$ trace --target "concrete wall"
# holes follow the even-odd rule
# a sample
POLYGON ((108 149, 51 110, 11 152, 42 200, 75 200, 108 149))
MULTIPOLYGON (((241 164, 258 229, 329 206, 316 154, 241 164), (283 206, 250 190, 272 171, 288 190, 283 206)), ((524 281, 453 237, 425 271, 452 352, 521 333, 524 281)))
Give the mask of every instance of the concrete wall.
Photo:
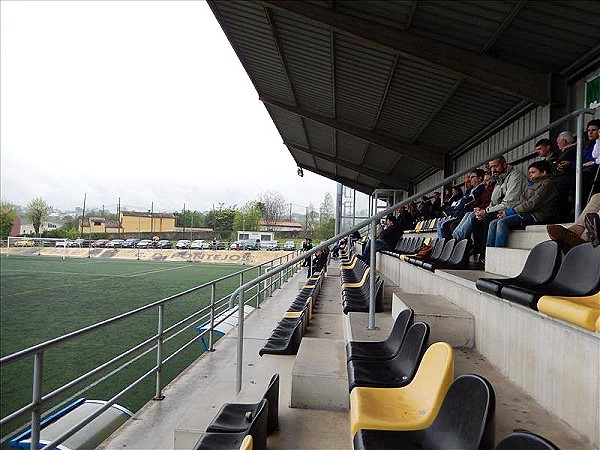
POLYGON ((595 448, 600 447, 600 334, 590 332, 549 317, 525 307, 489 295, 476 290, 473 282, 449 274, 429 272, 385 255, 378 255, 378 270, 408 292, 441 295, 472 314, 475 319, 475 344, 478 352, 550 412, 566 422, 595 448))

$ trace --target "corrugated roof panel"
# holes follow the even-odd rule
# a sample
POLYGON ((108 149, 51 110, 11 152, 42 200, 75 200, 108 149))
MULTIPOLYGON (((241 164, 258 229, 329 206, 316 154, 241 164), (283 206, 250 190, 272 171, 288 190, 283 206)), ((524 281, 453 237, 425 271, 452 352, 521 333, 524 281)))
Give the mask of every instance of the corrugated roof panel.
POLYGON ((297 163, 297 164, 301 165, 305 167, 315 167, 314 160, 312 156, 308 154, 292 148, 289 149, 289 150, 291 154, 297 163))
POLYGON ((299 106, 314 112, 329 116, 333 115, 332 71, 331 64, 332 58, 330 48, 330 34, 329 30, 308 24, 299 23, 297 19, 276 11, 272 12, 278 34, 285 57, 288 71, 293 84, 299 106))
POLYGON ((283 139, 286 141, 300 145, 304 147, 308 147, 309 143, 307 142, 305 133, 301 121, 300 117, 285 110, 269 105, 265 105, 283 139))
POLYGON ((343 35, 336 34, 335 43, 335 67, 336 107, 337 117, 342 120, 370 130, 374 125, 376 117, 395 59, 392 55, 366 46, 358 41, 343 35))
POLYGON ((378 123, 377 130, 388 135, 396 137, 406 141, 411 141, 422 126, 431 120, 431 116, 455 84, 456 79, 445 74, 441 71, 413 61, 402 60, 398 66, 378 123))
POLYGON ((358 174, 354 171, 338 165, 337 170, 337 174, 342 177, 351 180, 356 180, 358 174))
POLYGON ((316 162, 316 166, 319 170, 328 172, 333 174, 336 173, 336 164, 330 162, 319 158, 315 156, 316 162))
POLYGON ((333 129, 307 119, 304 120, 304 121, 311 147, 319 150, 322 152, 327 152, 327 155, 334 156, 335 150, 333 147, 334 142, 333 135, 333 129))
POLYGON ((372 188, 376 189, 380 187, 382 183, 380 181, 363 174, 359 174, 358 178, 358 182, 364 185, 374 187, 372 188))
POLYGON ((414 0, 397 0, 393 1, 385 0, 372 0, 368 2, 362 2, 354 0, 335 0, 335 9, 346 14, 383 24, 392 27, 401 29, 405 28, 411 17, 411 11, 414 0))
POLYGON ((465 1, 451 1, 438 0, 434 1, 418 1, 411 29, 417 34, 441 41, 448 44, 475 51, 480 51, 512 11, 516 1, 481 1, 477 2, 465 1))
POLYGON ((434 145, 447 151, 452 151, 471 136, 479 132, 501 115, 519 102, 518 98, 506 95, 475 85, 463 82, 449 101, 425 130, 421 136, 420 142, 425 144, 434 145), (477 110, 477 114, 472 113, 477 110))
POLYGON ((366 150, 367 144, 364 140, 355 137, 342 132, 338 132, 336 140, 337 146, 337 155, 338 157, 355 164, 359 164, 363 161, 363 156, 366 150))
POLYGON ((364 157, 363 165, 384 173, 388 173, 394 166, 400 155, 396 152, 377 145, 370 145, 364 157))
POLYGON ((412 159, 403 157, 397 162, 395 166, 390 173, 391 175, 399 178, 412 180, 415 176, 415 174, 419 174, 428 169, 429 169, 429 166, 425 164, 412 159))
POLYGON ((529 2, 497 41, 494 50, 500 57, 535 69, 559 72, 572 61, 581 56, 598 44, 600 37, 600 27, 597 22, 600 15, 600 2, 596 1, 570 2, 560 2, 529 2))
POLYGON ((227 34, 258 91, 289 103, 293 102, 292 92, 279 57, 277 49, 272 38, 270 29, 263 6, 248 2, 231 1, 213 4, 223 20, 227 34))

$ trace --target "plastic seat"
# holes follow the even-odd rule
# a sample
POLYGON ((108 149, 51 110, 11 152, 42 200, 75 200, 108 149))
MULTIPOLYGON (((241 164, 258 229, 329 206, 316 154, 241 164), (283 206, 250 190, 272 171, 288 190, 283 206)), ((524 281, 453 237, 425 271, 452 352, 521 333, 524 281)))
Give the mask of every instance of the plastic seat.
POLYGON ((439 264, 447 262, 451 257, 453 253, 454 247, 456 243, 455 239, 451 239, 446 242, 442 251, 439 257, 435 259, 431 258, 426 259, 416 264, 425 269, 433 271, 434 269, 434 264, 439 264))
POLYGON ((406 386, 397 388, 384 388, 358 387, 352 390, 350 397, 351 437, 361 429, 396 430, 419 430, 429 427, 437 415, 446 393, 453 380, 454 352, 449 344, 442 342, 438 342, 431 345, 425 353, 414 378, 411 383, 406 386))
POLYGON ((557 446, 550 441, 540 436, 525 430, 515 430, 514 432, 509 434, 502 439, 496 447, 495 450, 561 450, 557 446))
POLYGON ((441 238, 437 240, 429 257, 421 259, 416 258, 412 255, 402 259, 409 263, 414 265, 421 266, 424 261, 429 260, 435 260, 439 258, 444 248, 445 244, 445 238, 441 238))
POLYGON ((206 432, 198 442, 193 450, 228 450, 241 448, 245 438, 248 434, 252 436, 252 450, 266 450, 267 430, 267 418, 268 400, 262 399, 255 413, 251 415, 251 420, 250 425, 246 431, 240 432, 206 432))
POLYGON ((352 341, 348 342, 346 346, 347 362, 354 360, 387 360, 393 358, 399 351, 407 331, 412 324, 414 319, 414 312, 410 307, 400 312, 395 321, 389 336, 386 340, 375 342, 360 342, 352 341))
POLYGON ((556 276, 549 284, 535 290, 513 285, 503 286, 499 294, 502 298, 537 309, 537 303, 539 298, 545 295, 572 297, 581 297, 591 295, 600 291, 600 247, 593 247, 591 243, 587 243, 576 246, 565 256, 556 276))
POLYGON ((476 283, 476 287, 481 291, 489 293, 496 296, 500 296, 500 292, 503 286, 510 284, 529 288, 543 286, 547 285, 556 275, 560 267, 561 255, 558 242, 551 240, 540 243, 533 247, 528 256, 524 266, 520 274, 515 277, 502 279, 490 278, 479 278, 476 283))
POLYGON ((287 355, 296 354, 298 351, 302 337, 303 330, 302 321, 298 321, 289 338, 280 340, 273 339, 269 339, 259 351, 259 355, 262 356, 265 354, 276 354, 287 355))
MULTIPOLYGON (((463 269, 468 268, 468 262, 469 254, 467 253, 468 239, 463 239, 456 243, 452 251, 450 258, 446 261, 441 260, 441 258, 437 261, 432 262, 430 270, 441 269, 463 269)), ((428 266, 423 265, 424 268, 428 268, 428 266)))
POLYGON ((441 450, 457 449, 464 450, 493 450, 494 444, 494 435, 495 395, 492 385, 483 377, 471 374, 467 374, 458 377, 449 388, 438 413, 431 426, 423 430, 411 431, 385 431, 361 429, 354 437, 354 450, 362 450, 412 449, 441 450))
MULTIPOLYGON (((367 285, 366 292, 359 295, 361 296, 343 295, 342 296, 343 313, 348 315, 348 312, 369 312, 369 290, 367 285)), ((375 312, 383 312, 383 280, 379 279, 376 284, 375 291, 375 312)))
MULTIPOLYGON (((207 428, 206 432, 242 432, 248 430, 251 424, 246 420, 246 415, 249 411, 254 417, 260 407, 262 402, 252 404, 238 403, 227 403, 222 406, 220 410, 207 428)), ((268 435, 275 431, 278 427, 279 422, 278 417, 279 393, 279 374, 275 374, 271 379, 267 388, 262 398, 268 400, 267 423, 267 433, 268 435)))
POLYGON ((600 317, 600 292, 590 296, 580 297, 566 297, 542 296, 538 302, 538 310, 548 315, 568 322, 593 331, 596 331, 596 323, 600 317))
POLYGON ((430 331, 429 325, 423 322, 417 322, 410 327, 398 352, 392 359, 382 361, 378 360, 373 361, 353 360, 348 363, 348 382, 350 391, 357 387, 387 387, 391 388, 405 386, 411 382, 422 358, 426 348, 430 331))

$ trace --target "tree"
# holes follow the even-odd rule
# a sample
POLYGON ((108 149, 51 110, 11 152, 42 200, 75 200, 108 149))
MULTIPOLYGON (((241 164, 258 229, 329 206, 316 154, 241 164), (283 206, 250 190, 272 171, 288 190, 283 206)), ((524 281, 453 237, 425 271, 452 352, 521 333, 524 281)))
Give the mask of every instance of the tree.
POLYGON ((322 203, 320 207, 320 222, 322 223, 330 219, 335 218, 335 212, 333 200, 331 194, 328 192, 326 192, 322 203))
POLYGON ((14 205, 6 201, 2 200, 0 203, 0 239, 6 239, 9 235, 13 225, 17 217, 16 211, 14 205))
POLYGON ((254 201, 247 203, 236 212, 233 224, 233 230, 255 231, 259 231, 260 221, 262 214, 259 202, 254 201))
POLYGON ((273 231, 278 221, 283 217, 288 203, 281 193, 273 191, 267 191, 262 194, 261 195, 259 200, 262 213, 262 217, 269 231, 273 231))
POLYGON ((191 228, 193 224, 193 228, 204 227, 205 225, 205 216, 202 212, 196 211, 187 210, 184 212, 180 212, 178 211, 173 213, 175 217, 176 221, 176 226, 179 227, 191 228))
POLYGON ((306 231, 310 232, 314 231, 318 223, 318 214, 314 207, 312 203, 309 203, 309 206, 307 207, 307 211, 305 219, 305 225, 306 231))
POLYGON ((205 225, 212 228, 215 231, 232 231, 236 211, 233 207, 220 209, 212 210, 206 215, 205 220, 205 225))
POLYGON ((26 207, 26 215, 28 219, 32 224, 35 232, 39 237, 41 224, 45 221, 47 221, 48 217, 51 207, 41 198, 36 198, 28 203, 26 207))

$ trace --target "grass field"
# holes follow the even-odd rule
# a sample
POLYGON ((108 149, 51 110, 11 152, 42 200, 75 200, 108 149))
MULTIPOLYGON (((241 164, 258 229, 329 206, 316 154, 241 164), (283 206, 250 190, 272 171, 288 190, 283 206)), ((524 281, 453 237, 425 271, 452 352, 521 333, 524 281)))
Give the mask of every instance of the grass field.
MULTIPOLYGON (((0 261, 0 352, 3 356, 161 299, 209 281, 241 270, 243 266, 228 265, 91 259, 67 259, 44 257, 1 256, 0 261)), ((131 346, 155 334, 157 327, 157 313, 154 309, 136 317, 83 337, 47 352, 44 356, 43 393, 47 392, 117 355, 131 346)), ((31 400, 31 382, 32 360, 28 359, 2 370, 0 383, 1 387, 0 410, 3 417, 31 400)), ((108 399, 127 384, 154 366, 156 355, 152 352, 107 381, 97 385, 83 395, 89 398, 108 399)), ((169 303, 165 308, 165 328, 208 304, 210 300, 210 289, 205 289, 169 303)), ((164 367, 163 378, 165 384, 202 353, 202 345, 198 342, 164 367)), ((153 396, 154 382, 152 378, 118 403, 135 411, 153 396)), ((168 356, 179 344, 195 336, 195 330, 188 330, 164 346, 168 356)), ((239 276, 218 285, 217 299, 231 292, 239 285, 239 276)), ((258 275, 253 269, 243 280, 247 281, 258 275)))

